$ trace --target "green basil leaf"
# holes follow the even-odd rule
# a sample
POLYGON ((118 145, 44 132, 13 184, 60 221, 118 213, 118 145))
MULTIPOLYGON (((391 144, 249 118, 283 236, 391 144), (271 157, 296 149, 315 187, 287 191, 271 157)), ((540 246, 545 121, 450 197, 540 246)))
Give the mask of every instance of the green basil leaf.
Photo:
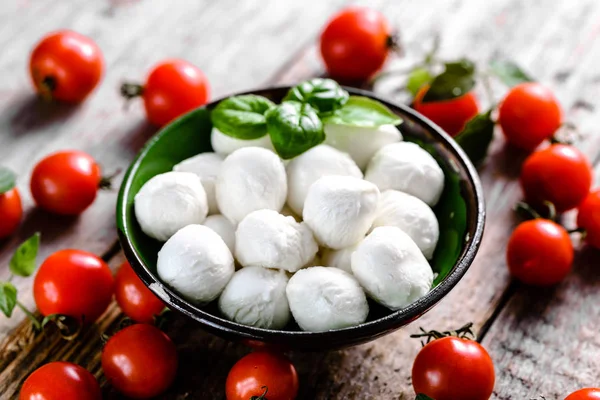
POLYGON ((16 275, 26 277, 31 275, 36 270, 36 261, 40 240, 40 233, 36 233, 19 246, 13 255, 9 263, 10 272, 16 275))
POLYGON ((419 394, 417 395, 415 400, 436 400, 424 394, 419 394))
POLYGON ((264 115, 270 108, 274 106, 274 103, 264 97, 256 95, 241 95, 230 97, 222 101, 211 111, 211 120, 214 126, 226 135, 245 140, 250 140, 259 138, 267 134, 266 120, 264 115))
POLYGON ((7 168, 0 166, 0 194, 6 193, 10 190, 15 187, 16 181, 16 176, 14 172, 7 168))
POLYGON ((332 114, 323 118, 323 123, 368 127, 377 127, 383 125, 399 125, 403 120, 391 111, 391 110, 381 103, 366 97, 358 96, 350 96, 349 100, 343 107, 332 114))
POLYGON ((409 74, 407 84, 407 90, 412 94, 413 98, 423 86, 430 83, 433 78, 430 73, 428 69, 420 67, 415 69, 409 74))
POLYGON ((505 60, 492 60, 489 65, 492 72, 504 83, 508 86, 511 87, 515 86, 521 83, 535 81, 526 73, 515 63, 511 61, 505 60))
POLYGON ((266 115, 266 119, 269 133, 274 147, 282 159, 290 159, 323 142, 325 137, 322 123, 315 109, 307 103, 302 103, 294 101, 286 101, 281 104, 269 110, 266 115))
POLYGON ((301 83, 290 90, 283 101, 297 101, 301 103, 308 103, 320 113, 330 113, 340 108, 348 101, 349 93, 340 87, 338 83, 331 79, 315 78, 301 83))
POLYGON ((491 111, 477 115, 467 123, 465 127, 455 138, 456 142, 460 145, 474 164, 479 164, 485 158, 489 146, 493 138, 494 130, 494 122, 491 118, 491 111))
POLYGON ((423 102, 441 101, 456 98, 466 94, 475 87, 475 65, 470 61, 464 59, 457 62, 449 63, 445 63, 445 71, 433 79, 428 90, 423 99, 423 102))
POLYGON ((17 302, 17 290, 13 284, 9 282, 0 282, 0 309, 6 316, 6 317, 10 318, 15 307, 17 302))

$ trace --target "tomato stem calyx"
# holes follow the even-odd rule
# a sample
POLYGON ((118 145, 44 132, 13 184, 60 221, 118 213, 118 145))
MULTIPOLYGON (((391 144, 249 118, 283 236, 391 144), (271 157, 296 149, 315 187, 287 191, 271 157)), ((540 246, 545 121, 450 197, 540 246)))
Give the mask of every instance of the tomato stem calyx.
POLYGON ((522 215, 525 219, 547 219, 552 221, 556 220, 557 213, 554 204, 548 201, 544 201, 543 204, 546 208, 548 214, 545 216, 541 214, 537 211, 530 205, 524 202, 518 202, 515 206, 514 210, 522 215))
POLYGON ((45 317, 42 321, 41 325, 41 329, 46 329, 47 324, 52 323, 57 328, 58 332, 62 338, 68 341, 75 340, 73 339, 77 338, 82 329, 82 322, 73 317, 61 314, 52 314, 45 317))
POLYGON ((403 56, 404 55, 404 51, 402 46, 401 45, 401 41, 400 34, 397 32, 387 37, 386 42, 386 47, 395 53, 399 56, 403 56))
POLYGON ((267 400, 267 398, 265 397, 268 391, 268 387, 267 386, 263 386, 260 388, 265 390, 264 391, 260 396, 253 396, 249 399, 252 400, 267 400))
POLYGON ((474 323, 470 322, 456 330, 446 331, 441 332, 436 330, 427 331, 421 327, 419 328, 421 333, 410 335, 411 338, 427 338, 426 343, 420 342, 424 345, 431 342, 433 340, 440 339, 446 337, 453 336, 465 339, 471 339, 475 336, 472 330, 473 324, 474 323))
POLYGON ((131 99, 142 95, 144 91, 144 87, 143 86, 139 84, 129 83, 123 83, 121 86, 120 91, 121 95, 127 99, 131 99))
POLYGON ((111 190, 112 188, 112 180, 121 173, 122 170, 119 168, 113 173, 109 175, 101 177, 100 181, 98 185, 98 188, 102 190, 111 190))

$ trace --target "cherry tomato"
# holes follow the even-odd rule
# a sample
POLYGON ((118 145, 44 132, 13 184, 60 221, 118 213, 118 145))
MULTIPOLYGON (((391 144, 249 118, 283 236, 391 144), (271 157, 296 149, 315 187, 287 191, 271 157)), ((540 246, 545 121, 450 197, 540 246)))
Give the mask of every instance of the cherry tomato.
POLYGON ((132 84, 124 84, 121 89, 122 94, 128 98, 142 96, 147 117, 150 122, 158 126, 162 126, 182 115, 205 104, 208 100, 210 91, 208 81, 203 72, 195 66, 184 60, 170 59, 160 63, 151 70, 143 86, 132 84))
POLYGON ((87 37, 73 31, 63 30, 46 35, 35 47, 30 58, 30 74, 35 88, 43 96, 67 102, 77 102, 81 101, 90 94, 102 78, 104 67, 104 61, 101 51, 94 41, 87 37))
POLYGON ((391 31, 387 21, 383 15, 377 11, 365 7, 351 6, 343 10, 332 18, 328 23, 321 35, 320 42, 320 51, 329 75, 342 80, 365 80, 381 69, 387 59, 390 48, 394 45, 391 35, 391 31))
POLYGON ((110 338, 103 349, 101 362, 104 373, 108 381, 120 392, 129 397, 136 398, 148 398, 157 396, 165 391, 172 383, 176 375, 178 359, 175 346, 168 336, 154 326, 146 324, 136 324, 123 329, 110 338))
POLYGON ((96 320, 107 308, 111 300, 113 292, 113 277, 108 265, 94 254, 78 250, 60 250, 49 256, 41 265, 36 275, 33 287, 34 297, 38 310, 45 316, 53 314, 63 314, 90 323, 96 320))
POLYGON ((0 239, 3 239, 9 236, 16 230, 20 223, 23 213, 21 200, 19 192, 17 188, 13 188, 8 191, 0 195, 0 239))
POLYGON ((297 374, 294 365, 284 356, 276 353, 268 352, 255 352, 249 354, 242 358, 233 366, 228 375, 226 382, 226 396, 227 400, 247 400, 254 396, 260 397, 267 390, 266 398, 270 400, 292 400, 296 398, 299 386, 297 374))
POLYGON ((558 212, 563 212, 576 207, 585 199, 591 189, 593 174, 592 168, 586 157, 576 147, 560 144, 556 144, 532 154, 525 160, 521 170, 520 181, 526 199, 532 206, 539 207, 546 201, 552 202, 558 212))
POLYGON ((66 215, 78 215, 91 205, 95 199, 98 189, 101 183, 101 174, 100 167, 92 157, 83 152, 70 150, 55 153, 41 160, 35 167, 32 174, 30 185, 32 195, 38 206, 54 213, 66 215))
POLYGON ((164 303, 150 291, 136 274, 128 262, 124 262, 119 269, 115 277, 115 298, 122 311, 130 318, 137 322, 148 323, 153 323, 155 315, 159 315, 165 307, 164 303))
POLYGON ((541 219, 522 222, 513 232, 509 240, 507 248, 507 264, 512 275, 524 283, 534 285, 552 285, 561 281, 571 270, 574 252, 571 240, 566 230, 561 226, 549 220, 541 219))
POLYGON ((495 381, 494 367, 493 362, 488 353, 480 344, 475 341, 456 337, 445 337, 433 341, 423 347, 418 354, 413 364, 412 375, 412 381, 414 389, 417 394, 424 394, 436 400, 488 400, 492 393, 495 381))
POLYGON ((572 393, 564 399, 566 400, 600 400, 600 388, 585 388, 572 393))
POLYGON ((586 233, 585 239, 592 247, 600 248, 600 189, 596 189, 589 194, 580 205, 578 209, 577 223, 580 228, 584 229, 586 233))
POLYGON ((463 129, 467 122, 479 113, 479 106, 475 94, 471 92, 457 98, 441 101, 435 101, 423 103, 422 100, 430 86, 425 85, 421 88, 415 97, 413 105, 414 109, 433 121, 452 136, 457 135, 463 129))
POLYGON ((100 386, 92 374, 82 367, 73 363, 57 361, 46 364, 34 371, 25 381, 20 391, 19 400, 101 400, 102 398, 100 386))
POLYGON ((507 94, 499 108, 499 123, 508 142, 516 147, 526 150, 531 151, 553 135, 562 124, 562 111, 559 103, 550 89, 538 83, 532 82, 526 82, 513 87, 507 94))

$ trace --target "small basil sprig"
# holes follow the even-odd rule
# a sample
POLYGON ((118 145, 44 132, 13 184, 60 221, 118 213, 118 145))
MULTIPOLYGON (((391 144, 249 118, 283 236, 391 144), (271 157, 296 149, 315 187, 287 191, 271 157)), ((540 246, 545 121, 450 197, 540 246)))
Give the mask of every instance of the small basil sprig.
POLYGON ((489 146, 493 138, 495 124, 491 117, 491 110, 473 117, 455 138, 456 142, 460 145, 473 163, 474 164, 479 164, 485 158, 489 146))
POLYGON ((511 61, 507 60, 492 60, 489 65, 491 72, 495 75, 505 84, 510 87, 516 86, 521 83, 535 81, 526 73, 515 63, 511 61))
POLYGON ((457 62, 445 63, 445 71, 438 75, 431 81, 430 86, 422 101, 428 102, 448 100, 462 96, 472 90, 475 85, 475 65, 469 60, 464 59, 457 62))
POLYGON ((10 190, 15 187, 16 181, 16 176, 14 172, 7 168, 0 166, 0 194, 6 193, 10 190))
POLYGON ((323 142, 325 138, 322 122, 318 115, 316 110, 308 103, 302 103, 295 101, 284 101, 283 103, 272 108, 266 113, 266 122, 273 146, 281 158, 286 159, 290 159, 323 142))
POLYGON ((316 78, 301 83, 291 89, 283 100, 286 101, 297 101, 301 103, 307 103, 317 110, 320 115, 332 112, 342 107, 348 101, 349 93, 342 88, 337 82, 331 79, 316 78))
POLYGON ((406 85, 406 89, 411 93, 413 97, 417 95, 418 92, 423 86, 428 84, 432 81, 433 77, 427 68, 423 67, 419 67, 410 72, 406 85))
POLYGON ((358 96, 350 96, 346 104, 340 109, 336 111, 331 115, 323 118, 324 123, 340 125, 346 125, 366 127, 377 127, 383 125, 399 125, 403 120, 391 111, 391 110, 381 103, 366 97, 358 96))
POLYGON ((267 129, 265 117, 266 111, 273 107, 274 103, 264 97, 256 95, 242 95, 230 97, 222 101, 211 111, 211 121, 214 126, 226 135, 245 140, 257 139, 267 134, 267 129))

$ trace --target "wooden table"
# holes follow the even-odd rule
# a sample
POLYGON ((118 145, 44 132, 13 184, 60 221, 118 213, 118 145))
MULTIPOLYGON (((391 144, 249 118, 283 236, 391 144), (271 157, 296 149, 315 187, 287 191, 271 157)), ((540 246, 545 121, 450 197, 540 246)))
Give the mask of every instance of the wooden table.
MULTIPOLYGON (((32 166, 43 156, 58 149, 71 148, 87 150, 103 164, 108 172, 125 167, 156 130, 145 122, 139 101, 125 111, 117 89, 122 79, 140 79, 154 62, 166 57, 182 57, 203 68, 212 83, 213 98, 265 85, 290 83, 323 74, 314 41, 329 15, 352 1, 340 0, 218 0, 163 0, 57 1, 11 0, 0 11, 0 163, 17 171, 26 214, 18 234, 0 245, 0 280, 8 276, 7 262, 17 244, 37 230, 42 232, 41 260, 58 249, 77 248, 100 254, 114 268, 124 260, 115 236, 115 191, 101 193, 93 206, 78 218, 59 218, 34 208, 27 186, 32 166), (27 75, 28 52, 42 35, 57 28, 70 28, 94 38, 106 54, 107 73, 100 88, 81 106, 45 104, 33 95, 27 75)), ((290 354, 301 376, 301 399, 412 399, 413 393, 410 382, 411 364, 421 345, 407 337, 421 326, 449 329, 473 320, 479 339, 494 358, 498 378, 493 399, 561 398, 578 387, 600 385, 600 253, 576 243, 578 249, 573 273, 559 286, 541 291, 511 282, 504 260, 506 241, 517 220, 510 208, 522 196, 516 180, 523 155, 506 149, 498 131, 487 162, 479 169, 486 194, 488 217, 483 244, 474 264, 458 286, 433 310, 411 326, 368 344, 340 351, 314 354, 290 354)), ((597 123, 600 119, 600 3, 596 0, 565 1, 477 0, 367 0, 359 2, 381 10, 402 32, 409 56, 420 53, 436 32, 442 34, 441 56, 452 59, 465 55, 481 63, 502 55, 517 61, 540 80, 554 88, 564 107, 566 118, 578 125, 583 135, 578 145, 599 168, 600 146, 597 123)), ((98 323, 71 343, 54 336, 33 336, 30 324, 19 311, 9 320, 0 315, 0 398, 15 399, 21 384, 31 371, 51 360, 69 360, 86 366, 101 380, 107 398, 120 398, 104 381, 99 363, 102 344, 98 333, 116 328, 122 316, 114 303, 98 323)), ((181 359, 178 378, 164 399, 222 398, 227 370, 249 349, 202 332, 194 322, 176 315, 165 329, 177 345, 181 359)), ((22 302, 33 307, 30 279, 16 279, 22 302)), ((392 79, 375 88, 382 95, 392 95, 392 79)), ((408 63, 400 60, 390 68, 408 63)))

